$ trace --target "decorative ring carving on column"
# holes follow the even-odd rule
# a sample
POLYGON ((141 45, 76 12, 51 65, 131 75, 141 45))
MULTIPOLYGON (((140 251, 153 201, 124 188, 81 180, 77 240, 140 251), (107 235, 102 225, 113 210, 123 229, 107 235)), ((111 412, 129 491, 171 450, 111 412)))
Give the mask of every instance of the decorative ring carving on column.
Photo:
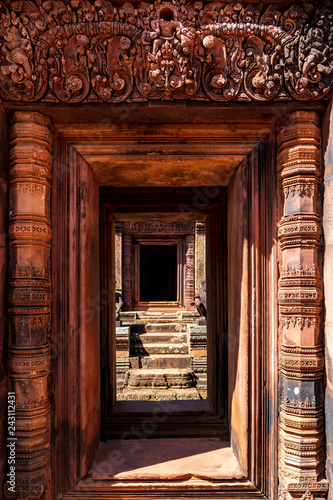
POLYGON ((16 483, 15 492, 11 490, 6 482, 5 498, 24 498, 28 500, 38 500, 46 492, 50 482, 51 407, 49 390, 51 362, 49 345, 51 300, 50 261, 51 225, 50 218, 51 158, 52 138, 49 119, 38 113, 15 112, 11 117, 10 138, 10 202, 9 239, 10 275, 8 300, 10 321, 9 378, 10 390, 15 393, 16 403, 16 483))
POLYGON ((293 498, 313 499, 327 494, 328 483, 324 477, 323 432, 323 391, 322 384, 324 360, 321 342, 322 328, 321 322, 323 298, 321 261, 320 256, 322 241, 321 217, 319 184, 320 180, 320 136, 319 119, 315 112, 298 112, 288 115, 288 124, 283 126, 278 135, 278 168, 281 194, 283 199, 283 214, 279 224, 278 235, 281 254, 281 261, 278 298, 281 342, 280 355, 280 382, 281 390, 280 413, 280 498, 286 500, 293 498))

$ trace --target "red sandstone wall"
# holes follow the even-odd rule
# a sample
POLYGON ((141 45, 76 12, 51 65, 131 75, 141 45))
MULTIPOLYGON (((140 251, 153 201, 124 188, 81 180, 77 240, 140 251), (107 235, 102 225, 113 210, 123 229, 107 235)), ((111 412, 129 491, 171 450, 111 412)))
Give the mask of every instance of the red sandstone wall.
POLYGON ((323 122, 323 139, 324 169, 324 200, 323 225, 325 245, 324 268, 325 317, 325 338, 324 342, 325 350, 326 376, 325 411, 327 459, 326 466, 327 478, 330 484, 328 500, 333 500, 333 421, 332 417, 333 413, 333 101, 332 99, 323 122))
MULTIPOLYGON (((81 312, 82 310, 80 329, 80 380, 83 389, 81 396, 81 429, 85 437, 81 442, 81 476, 87 472, 99 441, 100 431, 100 331, 99 326, 100 322, 99 249, 99 195, 98 186, 91 169, 84 160, 80 159, 79 167, 80 171, 80 281, 81 312)), ((104 301, 106 297, 102 294, 100 299, 104 301)))
POLYGON ((52 467, 53 481, 53 498, 58 499, 81 479, 86 473, 99 441, 100 425, 100 351, 99 328, 100 309, 99 298, 99 202, 98 185, 90 168, 78 153, 56 132, 54 136, 53 157, 52 202, 52 321, 51 344, 52 365, 53 437, 52 467), (72 374, 70 380, 66 378, 68 372, 72 374))
POLYGON ((234 451, 244 472, 247 473, 248 425, 248 386, 247 382, 248 362, 248 348, 249 321, 248 300, 248 230, 246 222, 247 206, 246 193, 246 161, 240 166, 230 182, 228 193, 228 339, 229 351, 228 355, 229 419, 231 423, 231 440, 234 451))
POLYGON ((8 223, 8 161, 7 157, 8 147, 7 130, 8 132, 7 119, 6 113, 0 103, 0 497, 4 480, 6 467, 6 432, 7 428, 6 424, 7 416, 7 392, 8 388, 7 371, 7 352, 8 340, 7 317, 7 288, 8 284, 7 279, 8 257, 7 225, 8 223))

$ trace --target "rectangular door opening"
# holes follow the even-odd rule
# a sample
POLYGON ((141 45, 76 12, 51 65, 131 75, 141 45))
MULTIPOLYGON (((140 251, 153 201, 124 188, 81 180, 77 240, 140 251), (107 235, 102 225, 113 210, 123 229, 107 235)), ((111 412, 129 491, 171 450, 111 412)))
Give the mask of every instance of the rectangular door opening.
POLYGON ((141 245, 140 248, 140 301, 147 302, 168 302, 177 300, 177 245, 141 245))
POLYGON ((105 375, 103 436, 108 438, 120 436, 130 428, 130 424, 137 414, 149 416, 162 403, 169 407, 167 422, 159 424, 157 433, 160 438, 170 432, 183 435, 185 421, 194 419, 201 435, 206 435, 205 418, 213 418, 219 435, 228 436, 226 405, 226 369, 224 343, 226 316, 224 307, 225 289, 224 271, 225 265, 225 237, 226 192, 223 188, 215 189, 218 194, 201 213, 194 206, 192 214, 193 193, 192 189, 150 189, 143 203, 141 190, 134 190, 130 207, 125 203, 122 188, 102 188, 102 239, 101 276, 105 286, 115 290, 116 298, 115 311, 111 305, 102 316, 103 333, 102 355, 105 359, 104 370, 105 375), (151 206, 158 207, 158 211, 152 211, 151 206))

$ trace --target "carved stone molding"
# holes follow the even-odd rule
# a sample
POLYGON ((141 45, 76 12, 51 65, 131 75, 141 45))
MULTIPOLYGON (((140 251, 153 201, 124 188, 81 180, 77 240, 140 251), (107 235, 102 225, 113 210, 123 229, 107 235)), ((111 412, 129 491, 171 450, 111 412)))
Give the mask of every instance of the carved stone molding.
MULTIPOLYGON (((287 378, 304 380, 305 379, 309 379, 313 380, 322 378, 322 374, 324 365, 324 359, 321 345, 314 348, 310 347, 287 346, 283 345, 280 352, 280 357, 281 373, 287 378)), ((297 318, 297 321, 304 320, 304 327, 315 328, 315 325, 312 318, 297 318)))
POLYGON ((50 246, 51 234, 50 211, 51 151, 52 138, 49 119, 37 113, 16 112, 11 116, 10 139, 10 178, 11 182, 9 234, 10 254, 10 278, 8 299, 10 320, 9 375, 11 391, 16 392, 16 492, 5 489, 6 498, 24 498, 28 500, 38 500, 46 493, 50 480, 50 447, 51 417, 49 387, 50 367, 50 353, 49 344, 51 296, 50 291, 50 246))
POLYGON ((320 100, 329 94, 332 85, 333 51, 330 36, 332 26, 331 3, 326 1, 315 4, 299 2, 289 8, 278 9, 273 5, 213 2, 204 5, 200 2, 165 2, 157 0, 153 3, 143 2, 133 5, 128 2, 115 8, 108 0, 49 1, 41 3, 37 0, 14 2, 7 0, 0 2, 0 33, 2 48, 0 55, 0 78, 2 99, 11 101, 83 102, 103 102, 142 101, 150 99, 189 99, 223 101, 237 100, 246 101, 291 100, 320 100))
POLYGON ((321 343, 321 322, 323 295, 320 255, 322 237, 319 182, 320 176, 320 132, 318 116, 313 112, 295 112, 288 116, 288 124, 282 127, 278 135, 278 169, 281 193, 283 200, 283 214, 279 224, 278 234, 281 254, 281 262, 278 297, 281 342, 280 355, 280 384, 282 392, 280 408, 280 484, 281 498, 288 499, 294 497, 311 498, 327 494, 327 482, 324 478, 323 431, 323 401, 322 380, 324 361, 321 343))
POLYGON ((123 233, 126 234, 130 233, 133 234, 137 233, 139 234, 164 233, 168 234, 179 233, 183 234, 195 232, 196 224, 192 222, 158 221, 151 221, 147 222, 143 221, 138 221, 134 222, 122 222, 123 233))

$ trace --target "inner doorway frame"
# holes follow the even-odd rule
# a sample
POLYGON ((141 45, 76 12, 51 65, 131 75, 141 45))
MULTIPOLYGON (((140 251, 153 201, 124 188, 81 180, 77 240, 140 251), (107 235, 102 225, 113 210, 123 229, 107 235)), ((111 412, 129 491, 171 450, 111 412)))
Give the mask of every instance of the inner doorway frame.
MULTIPOLYGON (((177 307, 184 305, 183 299, 184 295, 183 291, 184 271, 184 261, 183 257, 184 251, 184 240, 179 238, 168 239, 154 238, 144 238, 136 238, 138 245, 134 245, 133 271, 134 283, 134 307, 141 308, 141 307, 158 306, 162 306, 164 307, 168 305, 177 307), (154 300, 143 300, 142 296, 141 287, 142 264, 141 261, 143 248, 148 246, 176 246, 176 269, 173 271, 176 278, 175 296, 174 300, 170 298, 164 301, 154 300)), ((170 289, 170 282, 169 284, 169 291, 170 289)))
MULTIPOLYGON (((241 493, 253 498, 262 498, 263 494, 273 499, 277 492, 277 388, 275 376, 271 374, 277 374, 277 247, 274 243, 277 214, 277 195, 275 133, 270 124, 253 125, 249 126, 242 124, 242 141, 245 133, 252 141, 248 156, 239 166, 237 175, 232 178, 233 200, 228 199, 233 219, 238 210, 244 224, 238 236, 246 242, 241 259, 244 263, 251 258, 251 265, 243 288, 245 304, 259 304, 259 300, 266 300, 269 311, 256 311, 256 321, 251 323, 251 329, 242 340, 240 356, 241 362, 236 362, 239 380, 245 383, 236 391, 239 405, 252 409, 239 420, 241 434, 233 433, 232 440, 234 449, 242 456, 246 481, 231 483, 228 495, 222 485, 206 486, 216 498, 238 498, 241 493), (260 299, 257 295, 255 284, 265 284, 262 289, 266 295, 260 299), (264 357, 258 365, 258 352, 263 352, 264 357), (266 479, 273 474, 273 480, 267 484, 266 479), (260 258, 267 253, 269 260, 260 258), (258 227, 266 229, 258 233, 258 227), (266 390, 261 384, 264 379, 266 390)), ((67 268, 69 262, 64 250, 72 245, 73 238, 76 243, 70 255, 72 274, 77 266, 81 268, 81 278, 86 279, 86 248, 90 247, 88 240, 96 231, 96 219, 98 215, 98 186, 88 165, 78 153, 79 146, 75 135, 76 149, 66 141, 65 126, 62 130, 63 136, 55 134, 54 165, 69 165, 66 175, 56 178, 57 182, 53 186, 53 200, 56 217, 53 227, 54 243, 52 250, 53 259, 63 258, 62 267, 53 277, 53 297, 60 296, 63 301, 76 297, 80 301, 81 295, 88 304, 91 299, 75 280, 68 281, 67 268), (90 216, 85 221, 80 216, 81 212, 90 216), (82 246, 76 238, 84 236, 82 246), (71 234, 71 227, 75 227, 79 230, 71 234)), ((149 481, 139 494, 134 484, 135 493, 130 487, 115 486, 109 489, 103 485, 81 479, 86 473, 98 443, 96 429, 99 424, 98 399, 87 434, 84 424, 77 426, 74 434, 64 431, 62 443, 55 443, 52 458, 53 467, 58 468, 66 455, 72 467, 65 474, 61 473, 54 478, 54 491, 61 492, 65 500, 77 497, 90 499, 92 494, 104 498, 146 498, 150 489, 149 481), (76 455, 76 462, 72 463, 71 453, 72 449, 86 449, 85 455, 76 455)), ((68 337, 68 343, 54 361, 54 371, 60 373, 67 370, 67 359, 72 359, 79 373, 77 378, 54 378, 54 395, 56 407, 55 425, 60 426, 62 421, 73 422, 73 415, 83 416, 87 414, 82 404, 91 409, 91 402, 85 400, 86 395, 95 396, 90 390, 91 382, 86 377, 82 354, 90 359, 97 354, 96 342, 86 349, 90 334, 81 327, 80 337, 68 337), (64 393, 68 394, 68 403, 63 398, 64 393)), ((58 332, 62 327, 63 311, 56 303, 53 308, 54 316, 52 338, 57 346, 58 332)), ((204 493, 200 490, 193 491, 184 485, 177 485, 173 499, 183 490, 191 498, 201 498, 204 493)), ((230 135, 228 129, 214 127, 215 135, 221 134, 221 149, 230 135)), ((124 211, 132 212, 130 196, 123 203, 124 211)), ((169 486, 164 493, 163 486, 158 495, 163 498, 167 494, 169 486)), ((168 198, 164 202, 164 211, 168 211, 168 198)), ((244 326, 250 321, 242 314, 244 326)), ((94 327, 93 332, 97 340, 98 330, 94 327)), ((192 195, 191 200, 184 200, 185 205, 194 200, 192 195)), ((198 141, 196 134, 200 127, 192 131, 198 141)), ((255 313, 249 308, 249 318, 255 313)), ((233 397, 229 386, 228 395, 233 397)))
MULTIPOLYGON (((217 195, 200 215, 200 219, 206 221, 207 233, 207 262, 216 262, 216 268, 207 266, 207 301, 212 306, 208 309, 207 326, 207 370, 208 400, 183 402, 172 405, 171 412, 166 422, 158 423, 153 437, 215 435, 221 436, 225 440, 229 439, 229 430, 227 410, 227 363, 225 347, 226 343, 225 337, 227 330, 226 291, 226 212, 227 192, 225 188, 219 186, 217 195), (223 228, 218 239, 215 235, 217 225, 223 228), (216 307, 220 303, 223 307, 216 307)), ((101 390, 102 398, 102 439, 110 439, 124 435, 138 418, 142 420, 149 418, 159 406, 153 402, 116 402, 115 343, 115 320, 112 300, 111 307, 103 308, 101 316, 102 354, 101 390)), ((132 212, 146 220, 150 220, 150 214, 141 200, 140 188, 126 190, 131 200, 131 213, 124 202, 124 190, 119 188, 100 187, 101 250, 101 287, 113 289, 115 249, 115 220, 131 220, 132 212)), ((179 210, 180 200, 193 200, 193 190, 189 188, 151 188, 148 199, 154 202, 155 212, 165 219, 194 221, 198 216, 198 210, 189 205, 189 212, 185 214, 179 210), (160 200, 168 199, 168 209, 165 213, 165 206, 160 200)))

